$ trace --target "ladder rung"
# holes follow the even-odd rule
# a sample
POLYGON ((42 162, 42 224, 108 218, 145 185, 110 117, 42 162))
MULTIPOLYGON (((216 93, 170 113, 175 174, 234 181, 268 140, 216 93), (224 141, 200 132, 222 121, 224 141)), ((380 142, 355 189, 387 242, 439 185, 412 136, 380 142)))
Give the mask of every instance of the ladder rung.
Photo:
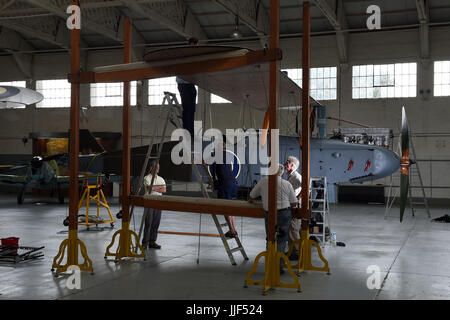
MULTIPOLYGON (((235 247, 237 248, 230 249, 231 254, 232 253, 238 251, 239 251, 243 248, 241 247, 235 247)), ((230 239, 232 239, 231 237, 230 239)))
POLYGON ((220 224, 221 227, 224 227, 229 225, 226 223, 220 224))

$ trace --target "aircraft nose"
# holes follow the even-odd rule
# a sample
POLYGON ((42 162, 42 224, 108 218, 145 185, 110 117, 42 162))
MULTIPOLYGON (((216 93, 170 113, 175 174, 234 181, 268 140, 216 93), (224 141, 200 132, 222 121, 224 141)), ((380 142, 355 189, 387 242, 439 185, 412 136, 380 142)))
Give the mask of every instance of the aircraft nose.
POLYGON ((395 172, 400 168, 400 157, 395 153, 387 149, 380 148, 374 150, 374 168, 373 175, 379 178, 385 177, 391 175, 395 172))

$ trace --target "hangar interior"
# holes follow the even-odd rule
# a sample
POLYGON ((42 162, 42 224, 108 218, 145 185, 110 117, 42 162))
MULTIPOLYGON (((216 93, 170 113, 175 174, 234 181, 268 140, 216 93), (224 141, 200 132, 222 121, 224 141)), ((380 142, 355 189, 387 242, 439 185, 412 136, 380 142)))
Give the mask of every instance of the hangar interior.
MULTIPOLYGON (((21 244, 32 247, 45 246, 43 259, 0 265, 0 299, 363 299, 450 299, 449 225, 431 220, 447 215, 450 202, 450 133, 448 127, 450 95, 450 4, 444 0, 334 0, 311 0, 311 32, 311 97, 327 108, 326 134, 329 139, 337 128, 361 128, 353 123, 392 130, 390 148, 397 153, 402 124, 402 106, 406 111, 410 132, 429 210, 411 210, 408 203, 402 224, 398 218, 398 200, 388 212, 385 207, 389 191, 399 192, 398 171, 391 190, 391 176, 355 185, 368 200, 358 201, 359 193, 349 195, 356 203, 339 201, 338 193, 330 204, 330 230, 345 247, 325 244, 322 250, 332 273, 305 271, 298 276, 303 292, 281 287, 263 297, 259 286, 242 287, 254 258, 266 248, 264 220, 245 217, 235 217, 238 233, 249 258, 247 262, 236 252, 237 265, 231 265, 220 239, 213 237, 161 233, 157 236, 162 250, 147 249, 146 260, 139 259, 116 262, 104 259, 104 251, 122 222, 114 216, 119 210, 119 183, 111 184, 106 195, 115 220, 114 227, 87 228, 80 225, 78 232, 93 262, 95 274, 81 273, 81 289, 69 289, 66 284, 67 276, 56 277, 50 271, 60 243, 67 237, 67 227, 62 223, 69 213, 68 198, 63 205, 42 190, 28 190, 22 204, 17 203, 18 186, 10 183, 0 184, 0 238, 17 237, 21 244), (368 22, 376 11, 367 11, 371 5, 379 6, 380 29, 371 30, 368 22), (380 286, 373 288, 369 283, 373 270, 379 270, 380 286), (375 186, 384 193, 383 202, 370 199, 375 186)), ((47 143, 46 156, 51 155, 47 142, 66 138, 70 125, 70 83, 66 80, 70 69, 70 30, 66 27, 68 0, 1 0, 0 7, 0 85, 23 87, 40 92, 45 98, 39 103, 17 108, 2 104, 0 108, 0 166, 17 165, 29 162, 33 156, 39 156, 39 138, 47 143)), ((270 44, 270 0, 125 0, 83 0, 81 4, 81 70, 86 71, 103 66, 123 63, 123 31, 126 17, 132 20, 132 61, 142 61, 145 53, 153 50, 184 45, 189 37, 197 37, 200 45, 226 45, 259 50, 270 44), (231 36, 238 29, 238 37, 231 36)), ((80 129, 87 129, 98 138, 105 140, 114 135, 109 147, 114 151, 121 150, 123 87, 116 84, 82 84, 80 95, 80 129)), ((131 83, 131 148, 149 145, 161 111, 164 90, 178 93, 174 77, 161 79, 139 80, 131 83)), ((259 127, 264 123, 264 111, 228 102, 199 87, 195 119, 203 122, 204 128, 229 129, 259 127)), ((279 67, 301 86, 303 0, 281 0, 280 5, 279 47, 283 51, 279 67)), ((216 234, 217 230, 209 214, 163 211, 160 231, 216 234)), ((295 134, 298 109, 278 110, 278 126, 282 135, 295 134)), ((174 183, 167 188, 172 194, 189 195, 199 191, 196 183, 174 183)), ((138 230, 144 209, 136 207, 131 226, 138 230)), ((409 197, 413 202, 423 200, 422 188, 412 188, 409 197)), ((167 142, 174 127, 170 127, 164 138, 167 142)), ((264 269, 259 265, 258 275, 264 277, 264 269)), ((321 263, 314 250, 313 261, 321 263)), ((289 282, 289 274, 280 277, 289 282)))

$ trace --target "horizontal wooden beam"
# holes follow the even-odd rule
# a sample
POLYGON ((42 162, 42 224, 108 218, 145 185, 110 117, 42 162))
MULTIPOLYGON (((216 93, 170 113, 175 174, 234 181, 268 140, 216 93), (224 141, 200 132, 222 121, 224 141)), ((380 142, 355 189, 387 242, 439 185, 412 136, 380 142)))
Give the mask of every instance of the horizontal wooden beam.
POLYGON ((159 66, 117 71, 103 72, 82 72, 78 74, 68 74, 68 80, 72 83, 98 83, 121 82, 159 78, 162 77, 177 76, 210 72, 223 71, 241 67, 248 65, 268 62, 282 59, 282 53, 280 49, 252 51, 243 56, 192 62, 188 62, 177 64, 159 66))
POLYGON ((252 218, 265 218, 265 211, 260 207, 245 201, 233 200, 211 199, 187 197, 163 196, 131 196, 129 201, 130 205, 149 208, 172 211, 209 214, 235 216, 238 216, 252 218))

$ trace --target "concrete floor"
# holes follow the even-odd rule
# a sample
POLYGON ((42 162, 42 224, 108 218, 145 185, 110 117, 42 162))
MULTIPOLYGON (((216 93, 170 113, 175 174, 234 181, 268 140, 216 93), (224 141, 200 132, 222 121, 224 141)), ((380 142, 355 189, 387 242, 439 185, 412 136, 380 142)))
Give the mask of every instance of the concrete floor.
MULTIPOLYGON (((232 267, 219 238, 201 237, 199 261, 197 265, 199 237, 161 234, 157 238, 163 249, 148 251, 147 261, 123 261, 117 264, 104 260, 105 249, 110 242, 114 233, 121 225, 119 220, 114 229, 106 225, 103 231, 86 231, 86 227, 80 226, 79 238, 86 244, 89 256, 93 261, 95 275, 81 273, 81 290, 70 290, 66 287, 67 275, 56 278, 50 271, 53 259, 57 254, 60 243, 67 238, 67 228, 61 224, 68 212, 68 206, 50 201, 44 205, 35 203, 46 199, 26 198, 24 205, 18 206, 14 195, 0 195, 0 237, 20 236, 20 245, 45 246, 43 259, 14 265, 0 265, 0 299, 162 299, 166 300, 193 299, 269 300, 316 299, 450 299, 450 224, 430 222, 425 213, 419 212, 415 219, 408 210, 401 225, 398 220, 398 208, 392 208, 389 219, 384 220, 384 205, 331 205, 331 228, 346 247, 326 247, 323 252, 331 267, 331 276, 321 272, 305 272, 300 275, 302 294, 293 289, 277 288, 264 297, 260 286, 243 287, 244 281, 256 255, 265 249, 264 220, 236 218, 236 224, 250 261, 244 261, 239 253, 234 254, 239 265, 232 267), (367 281, 372 274, 367 272, 369 267, 375 265, 380 269, 381 289, 368 289, 367 281)), ((186 213, 163 212, 160 230, 171 231, 198 232, 200 216, 202 233, 216 233, 211 216, 186 213)), ((442 208, 432 208, 433 218, 447 214, 449 210, 442 208)), ((138 229, 143 209, 136 208, 136 229, 138 229)), ((259 280, 263 275, 263 266, 259 266, 253 278, 259 280)), ((282 281, 291 282, 289 275, 283 274, 282 281)), ((114 216, 118 209, 118 205, 111 205, 114 216)))

